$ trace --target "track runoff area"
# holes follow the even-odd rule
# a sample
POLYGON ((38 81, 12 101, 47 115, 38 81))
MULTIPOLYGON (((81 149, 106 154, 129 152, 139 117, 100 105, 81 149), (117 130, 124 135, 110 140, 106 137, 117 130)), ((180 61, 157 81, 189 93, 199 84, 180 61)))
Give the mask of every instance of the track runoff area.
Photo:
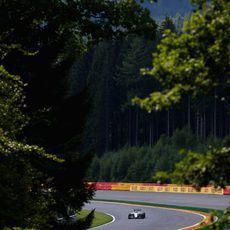
POLYGON ((216 220, 211 217, 209 213, 212 210, 222 210, 226 208, 230 205, 230 192, 230 187, 228 187, 224 190, 222 189, 218 190, 210 186, 201 189, 199 192, 190 186, 163 185, 148 183, 128 183, 90 182, 89 184, 93 185, 97 191, 93 201, 85 207, 87 208, 96 208, 96 210, 106 212, 114 217, 112 224, 108 224, 96 228, 105 230, 110 229, 114 230, 119 229, 144 229, 175 230, 181 229, 185 230, 196 229, 210 224, 216 220), (142 220, 128 220, 128 215, 134 208, 141 208, 146 214, 146 218, 142 220))

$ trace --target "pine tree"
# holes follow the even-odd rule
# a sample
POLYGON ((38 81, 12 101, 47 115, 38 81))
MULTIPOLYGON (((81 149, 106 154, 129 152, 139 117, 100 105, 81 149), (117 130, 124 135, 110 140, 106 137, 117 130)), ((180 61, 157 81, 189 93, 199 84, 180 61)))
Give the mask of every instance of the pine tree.
POLYGON ((139 94, 137 95, 143 94, 146 90, 145 86, 147 85, 143 79, 140 74, 140 69, 142 65, 147 66, 149 63, 149 48, 151 47, 148 41, 141 37, 130 37, 129 40, 130 45, 125 52, 122 61, 121 66, 118 67, 116 78, 117 82, 120 86, 126 93, 124 96, 123 109, 126 110, 128 127, 126 129, 128 131, 126 143, 129 145, 138 145, 139 141, 139 121, 140 113, 138 108, 132 108, 131 99, 134 95, 139 94))

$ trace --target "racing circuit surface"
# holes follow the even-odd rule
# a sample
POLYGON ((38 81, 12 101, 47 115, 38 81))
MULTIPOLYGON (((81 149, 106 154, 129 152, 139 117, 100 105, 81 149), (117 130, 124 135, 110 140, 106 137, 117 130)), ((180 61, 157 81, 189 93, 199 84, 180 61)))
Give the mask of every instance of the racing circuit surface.
MULTIPOLYGON (((142 207, 141 209, 146 213, 146 219, 142 219, 128 220, 128 214, 135 208, 140 208, 140 207, 126 205, 122 204, 92 202, 86 205, 86 209, 91 209, 96 208, 97 211, 101 211, 112 215, 116 218, 114 222, 94 229, 101 230, 162 230, 177 230, 181 228, 193 225, 199 222, 203 219, 201 216, 180 211, 170 210, 158 208, 142 207)), ((194 194, 170 193, 162 193, 140 192, 118 191, 97 191, 94 198, 96 199, 111 200, 117 200, 143 202, 172 205, 194 207, 199 207, 213 209, 224 209, 230 206, 230 196, 216 195, 194 194)))
POLYGON ((128 219, 128 213, 133 211, 134 208, 140 208, 140 207, 121 204, 108 203, 92 202, 91 204, 87 204, 86 207, 87 209, 91 209, 95 208, 97 211, 101 211, 112 215, 116 218, 114 222, 100 227, 93 228, 99 230, 143 230, 177 230, 183 227, 190 226, 195 224, 203 219, 202 217, 194 214, 171 210, 156 208, 145 207, 141 207, 141 210, 146 213, 146 219, 128 219))
POLYGON ((131 201, 135 201, 140 202, 140 201, 159 204, 164 204, 182 206, 195 207, 199 207, 213 209, 224 209, 230 206, 230 195, 215 195, 197 194, 193 194, 171 193, 163 193, 141 192, 119 191, 97 191, 94 198, 97 199, 116 200, 131 201))

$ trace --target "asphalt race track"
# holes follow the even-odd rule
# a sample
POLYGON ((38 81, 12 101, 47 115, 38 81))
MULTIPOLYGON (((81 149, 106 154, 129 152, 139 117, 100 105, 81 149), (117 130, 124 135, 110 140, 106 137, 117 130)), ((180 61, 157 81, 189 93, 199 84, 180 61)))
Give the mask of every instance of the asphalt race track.
MULTIPOLYGON (((115 222, 99 227, 93 229, 98 230, 177 230, 184 227, 193 225, 201 221, 202 217, 194 214, 164 209, 144 207, 140 208, 146 213, 146 219, 130 220, 128 218, 128 213, 132 211, 136 206, 132 206, 120 204, 105 203, 95 202, 91 202, 91 204, 87 204, 85 208, 90 209, 96 208, 97 211, 101 211, 113 215, 115 218, 115 222)), ((212 209, 224 209, 230 205, 230 196, 214 195, 195 194, 159 193, 137 192, 121 191, 97 191, 94 198, 96 199, 111 200, 116 200, 144 202, 173 205, 181 206, 196 207, 200 207, 212 209)))
POLYGON ((202 216, 200 216, 193 214, 176 211, 164 209, 156 208, 151 208, 143 207, 140 209, 146 213, 146 219, 128 219, 128 213, 133 211, 134 208, 141 208, 139 207, 120 204, 108 203, 93 202, 90 204, 86 205, 86 209, 91 209, 95 208, 97 211, 101 211, 113 215, 115 218, 115 222, 99 227, 93 229, 98 230, 155 230, 177 230, 183 227, 190 226, 195 224, 203 219, 202 216))
POLYGON ((140 192, 118 191, 97 191, 95 197, 93 198, 98 199, 114 200, 135 201, 140 201, 161 204, 175 205, 182 206, 195 207, 199 207, 213 209, 222 209, 222 210, 230 206, 230 195, 216 195, 194 194, 171 193, 162 193, 140 192))

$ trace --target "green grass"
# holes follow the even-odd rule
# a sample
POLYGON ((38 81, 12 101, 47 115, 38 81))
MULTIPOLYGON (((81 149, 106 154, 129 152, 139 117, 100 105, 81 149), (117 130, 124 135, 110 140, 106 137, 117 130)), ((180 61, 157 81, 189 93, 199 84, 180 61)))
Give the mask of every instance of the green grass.
MULTIPOLYGON (((111 216, 104 213, 95 211, 94 214, 95 217, 94 217, 91 227, 96 227, 110 222, 114 219, 111 216)), ((78 218, 85 218, 90 212, 90 210, 87 210, 86 209, 82 210, 78 215, 78 218)))

